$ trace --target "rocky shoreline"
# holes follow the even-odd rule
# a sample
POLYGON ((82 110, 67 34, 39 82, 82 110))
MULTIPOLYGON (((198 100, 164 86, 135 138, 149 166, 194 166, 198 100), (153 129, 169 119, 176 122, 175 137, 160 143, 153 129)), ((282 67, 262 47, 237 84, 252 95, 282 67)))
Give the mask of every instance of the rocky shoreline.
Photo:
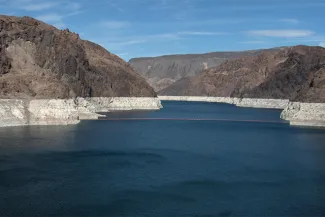
POLYGON ((33 125, 64 125, 77 124, 82 120, 96 120, 102 116, 98 112, 107 112, 119 110, 158 110, 162 108, 161 101, 187 101, 225 103, 243 107, 277 109, 283 110, 281 114, 282 119, 288 121, 292 126, 325 127, 325 104, 321 103, 312 103, 290 102, 289 100, 269 99, 259 99, 220 97, 169 96, 158 96, 158 98, 146 97, 101 97, 65 99, 0 99, 0 127, 22 126, 33 125))
POLYGON ((161 100, 170 101, 182 101, 203 102, 213 102, 220 103, 233 104, 239 107, 263 108, 281 109, 285 109, 287 106, 289 102, 289 100, 283 99, 264 99, 246 98, 240 99, 242 98, 222 97, 212 97, 190 96, 159 96, 157 97, 161 100))
POLYGON ((281 114, 281 118, 290 122, 291 125, 296 126, 300 126, 321 127, 325 127, 325 104, 323 103, 308 103, 290 102, 286 108, 285 108, 281 114))
POLYGON ((235 105, 239 107, 262 108, 275 109, 279 109, 283 110, 281 114, 281 118, 289 122, 293 126, 323 127, 325 127, 325 103, 311 103, 295 102, 291 102, 285 99, 259 99, 247 98, 239 99, 241 98, 221 97, 210 97, 188 96, 158 96, 159 99, 163 101, 186 101, 207 102, 211 102, 231 104, 235 105))
POLYGON ((108 98, 102 97, 97 98, 86 98, 64 99, 34 99, 30 100, 26 99, 0 99, 0 127, 20 126, 31 125, 63 125, 78 124, 82 120, 95 120, 102 116, 97 113, 100 112, 109 112, 115 110, 158 110, 162 108, 161 102, 158 98, 146 97, 112 97, 108 98))

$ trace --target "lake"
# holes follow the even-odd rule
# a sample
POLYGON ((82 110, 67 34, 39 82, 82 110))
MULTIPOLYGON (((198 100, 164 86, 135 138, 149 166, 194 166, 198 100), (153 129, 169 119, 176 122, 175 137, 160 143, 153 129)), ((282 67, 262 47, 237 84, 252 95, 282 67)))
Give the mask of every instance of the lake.
POLYGON ((241 108, 224 104, 188 102, 163 102, 164 109, 160 111, 120 112, 108 114, 107 120, 91 121, 82 121, 79 125, 65 126, 39 126, 0 128, 0 215, 11 216, 15 215, 26 216, 173 216, 325 216, 325 130, 292 127, 280 119, 281 110, 241 108))

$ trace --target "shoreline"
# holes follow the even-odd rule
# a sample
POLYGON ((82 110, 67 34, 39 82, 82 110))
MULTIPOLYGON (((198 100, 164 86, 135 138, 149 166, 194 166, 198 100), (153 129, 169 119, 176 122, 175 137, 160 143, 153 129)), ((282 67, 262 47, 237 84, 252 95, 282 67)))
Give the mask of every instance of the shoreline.
POLYGON ((158 110, 162 108, 161 102, 158 98, 142 97, 95 97, 93 98, 58 99, 0 99, 0 127, 26 126, 31 125, 68 125, 77 124, 82 120, 97 120, 104 115, 97 114, 100 112, 107 112, 119 110, 121 111, 126 110, 158 110))
POLYGON ((33 125, 68 125, 77 124, 82 120, 97 120, 105 115, 98 114, 108 112, 138 110, 160 110, 162 107, 161 101, 177 101, 200 102, 222 103, 231 104, 240 107, 270 109, 282 109, 280 118, 289 122, 292 126, 325 127, 325 103, 312 103, 290 102, 289 100, 277 99, 263 99, 220 97, 203 97, 181 96, 159 96, 155 98, 145 97, 100 97, 88 98, 60 99, 0 99, 0 127, 24 126, 33 125))
POLYGON ((325 103, 314 103, 292 102, 287 99, 269 99, 247 98, 216 97, 184 96, 157 96, 162 101, 177 101, 200 102, 223 103, 230 104, 234 105, 238 107, 259 108, 266 109, 281 109, 282 111, 280 118, 284 120, 288 121, 291 126, 297 126, 316 127, 325 128, 325 103))
POLYGON ((204 97, 196 96, 158 96, 158 98, 162 101, 179 101, 200 102, 209 102, 222 103, 231 104, 235 105, 239 107, 262 108, 275 109, 285 109, 290 101, 287 99, 267 99, 247 98, 243 98, 221 97, 208 97, 202 96, 204 97))

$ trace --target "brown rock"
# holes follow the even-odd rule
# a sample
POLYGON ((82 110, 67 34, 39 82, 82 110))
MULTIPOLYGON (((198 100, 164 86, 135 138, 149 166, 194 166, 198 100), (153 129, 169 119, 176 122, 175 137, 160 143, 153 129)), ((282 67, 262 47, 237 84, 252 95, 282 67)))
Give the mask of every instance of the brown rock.
POLYGON ((5 98, 68 98, 77 96, 86 97, 99 97, 124 96, 151 97, 156 95, 155 91, 125 62, 115 55, 110 53, 100 46, 88 41, 81 40, 78 34, 70 32, 68 29, 63 31, 59 30, 54 27, 29 17, 18 17, 0 16, 0 97, 5 98))
POLYGON ((236 97, 261 98, 289 99, 293 101, 312 102, 325 102, 325 49, 320 47, 296 46, 297 47, 284 48, 277 50, 264 51, 260 55, 243 57, 235 60, 227 61, 217 67, 205 70, 197 76, 184 80, 182 80, 159 92, 160 95, 183 95, 206 96, 236 97))
MULTIPOLYGON (((166 88, 175 82, 183 78, 194 76, 198 75, 200 73, 204 70, 209 68, 218 66, 227 60, 231 60, 237 58, 245 56, 255 56, 264 51, 262 50, 251 50, 253 51, 229 52, 215 52, 203 54, 170 55, 157 57, 147 58, 135 58, 130 60, 129 62, 134 69, 144 78, 145 78, 150 85, 155 88, 156 92, 166 88)), ((277 50, 280 48, 275 48, 273 49, 277 50)))

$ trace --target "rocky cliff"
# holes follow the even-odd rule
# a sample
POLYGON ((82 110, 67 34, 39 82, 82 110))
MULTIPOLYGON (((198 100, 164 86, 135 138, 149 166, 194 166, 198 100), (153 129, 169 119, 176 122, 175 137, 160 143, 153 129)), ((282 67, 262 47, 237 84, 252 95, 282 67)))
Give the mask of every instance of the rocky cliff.
POLYGON ((281 114, 281 118, 290 122, 291 125, 305 126, 318 127, 325 127, 325 104, 323 103, 306 103, 294 102, 290 102, 286 108, 285 108, 281 114))
MULTIPOLYGON (((147 58, 139 58, 131 59, 129 62, 134 69, 144 78, 146 79, 148 83, 158 91, 167 88, 167 87, 180 79, 197 75, 204 70, 213 67, 217 66, 227 60, 241 57, 246 56, 255 56, 264 50, 252 50, 254 51, 232 52, 217 52, 202 54, 174 55, 163 56, 159 57, 147 58)), ((277 50, 279 48, 273 48, 277 50)))
POLYGON ((208 69, 204 71, 195 77, 182 79, 165 89, 159 92, 159 95, 210 96, 228 97, 251 98, 280 99, 288 99, 292 101, 307 102, 325 102, 325 49, 320 47, 296 46, 297 47, 283 48, 276 50, 270 50, 264 51, 256 56, 247 56, 233 60, 227 60, 219 66, 208 69))
POLYGON ((114 97, 118 96, 123 97, 152 97, 156 95, 155 91, 146 82, 143 78, 134 71, 131 66, 115 55, 110 53, 100 46, 88 41, 81 40, 78 34, 73 33, 68 30, 61 31, 54 27, 29 17, 18 17, 0 16, 0 98, 70 98, 79 96, 82 97, 114 97))

